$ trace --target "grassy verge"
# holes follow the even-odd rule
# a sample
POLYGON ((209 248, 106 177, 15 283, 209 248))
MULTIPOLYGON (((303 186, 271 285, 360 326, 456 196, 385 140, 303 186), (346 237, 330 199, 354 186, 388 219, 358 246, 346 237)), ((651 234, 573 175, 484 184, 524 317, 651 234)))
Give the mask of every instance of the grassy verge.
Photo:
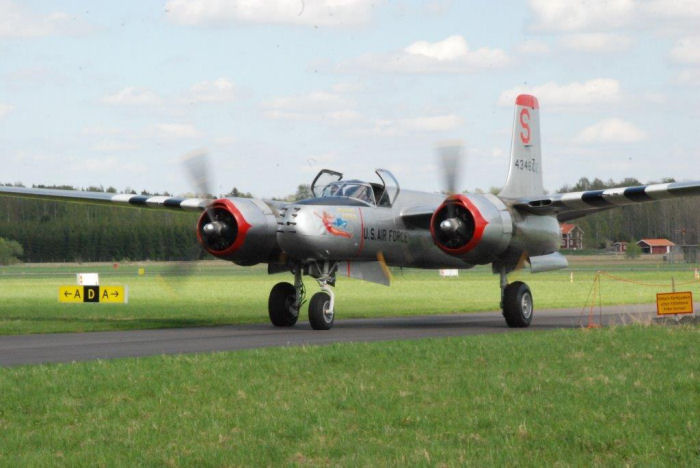
POLYGON ((700 361, 696 359, 698 327, 646 327, 636 326, 598 330, 573 330, 403 342, 347 344, 319 347, 282 348, 207 355, 147 358, 0 369, 0 466, 71 465, 151 465, 192 466, 310 464, 319 465, 542 465, 644 465, 697 466, 700 361))
MULTIPOLYGON (((222 262, 207 262, 198 266, 193 275, 185 279, 167 274, 173 267, 166 264, 145 265, 146 275, 137 275, 138 264, 124 265, 115 270, 111 265, 56 265, 3 267, 0 272, 0 334, 9 334, 154 328, 267 322, 267 302, 270 289, 277 282, 291 280, 288 274, 268 276, 263 267, 243 268, 222 262), (57 300, 58 286, 75 284, 75 272, 97 271, 104 285, 129 285, 130 304, 59 304, 57 300)), ((500 296, 497 277, 485 266, 461 272, 459 278, 440 278, 436 271, 412 270, 395 270, 391 288, 340 277, 336 288, 338 318, 434 314, 497 310, 500 296)), ((700 282, 694 281, 692 268, 685 265, 651 265, 621 262, 617 260, 590 262, 585 259, 571 270, 532 275, 523 271, 512 274, 510 279, 526 281, 533 290, 536 308, 584 307, 596 270, 600 268, 608 269, 634 282, 619 282, 604 278, 601 287, 603 305, 653 303, 657 292, 670 292, 672 277, 685 290, 690 290, 700 297, 700 282)), ((307 278, 308 297, 319 289, 314 281, 307 278)), ((306 320, 306 307, 303 307, 301 320, 306 320)))

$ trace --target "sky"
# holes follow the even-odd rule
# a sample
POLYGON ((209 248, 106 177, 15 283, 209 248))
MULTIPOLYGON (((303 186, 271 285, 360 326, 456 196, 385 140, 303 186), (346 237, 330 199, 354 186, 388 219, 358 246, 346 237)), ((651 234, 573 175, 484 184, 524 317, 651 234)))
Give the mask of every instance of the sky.
POLYGON ((443 187, 434 147, 444 141, 459 140, 465 144, 467 160, 460 170, 460 188, 472 190, 503 186, 507 172, 514 99, 519 92, 533 93, 540 100, 544 185, 551 192, 582 177, 620 180, 632 176, 645 183, 671 177, 680 180, 700 179, 700 151, 696 142, 700 125, 700 3, 695 0, 540 0, 495 2, 434 0, 181 0, 132 2, 0 0, 0 183, 98 186, 183 194, 195 190, 182 165, 182 155, 204 148, 210 155, 212 190, 223 194, 234 187, 261 197, 288 196, 323 168, 338 170, 348 177, 375 180, 374 168, 390 169, 404 188, 438 191, 443 187))

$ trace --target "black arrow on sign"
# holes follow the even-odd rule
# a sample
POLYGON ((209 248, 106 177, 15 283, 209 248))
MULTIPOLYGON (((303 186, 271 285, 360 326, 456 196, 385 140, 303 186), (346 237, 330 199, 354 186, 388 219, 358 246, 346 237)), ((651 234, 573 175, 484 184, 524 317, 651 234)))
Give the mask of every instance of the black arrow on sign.
POLYGON ((72 296, 72 293, 66 290, 64 293, 64 297, 72 296))
POLYGON ((112 294, 113 297, 118 297, 119 295, 118 291, 114 291, 112 294))

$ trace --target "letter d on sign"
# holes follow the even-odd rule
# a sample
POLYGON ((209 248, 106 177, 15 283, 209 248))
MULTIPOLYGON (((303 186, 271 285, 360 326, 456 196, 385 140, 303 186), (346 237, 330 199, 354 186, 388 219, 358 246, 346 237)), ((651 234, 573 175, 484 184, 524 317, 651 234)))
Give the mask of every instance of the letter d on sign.
POLYGON ((84 302, 99 302, 99 286, 85 286, 84 289, 84 302))

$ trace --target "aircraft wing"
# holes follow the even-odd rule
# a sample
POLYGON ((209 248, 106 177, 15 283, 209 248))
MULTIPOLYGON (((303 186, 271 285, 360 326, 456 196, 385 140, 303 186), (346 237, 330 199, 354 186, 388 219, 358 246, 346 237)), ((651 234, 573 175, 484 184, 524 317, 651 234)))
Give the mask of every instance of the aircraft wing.
POLYGON ((66 201, 93 204, 115 204, 125 206, 172 209, 176 210, 203 211, 211 200, 198 198, 182 198, 166 196, 156 196, 129 194, 117 194, 101 192, 32 188, 0 186, 0 196, 6 196, 22 198, 31 198, 58 201, 66 201))
POLYGON ((615 188, 577 192, 559 193, 537 197, 518 199, 513 204, 514 208, 536 214, 551 215, 556 215, 560 222, 571 220, 616 207, 638 203, 692 196, 700 196, 700 180, 690 182, 679 182, 615 188))

